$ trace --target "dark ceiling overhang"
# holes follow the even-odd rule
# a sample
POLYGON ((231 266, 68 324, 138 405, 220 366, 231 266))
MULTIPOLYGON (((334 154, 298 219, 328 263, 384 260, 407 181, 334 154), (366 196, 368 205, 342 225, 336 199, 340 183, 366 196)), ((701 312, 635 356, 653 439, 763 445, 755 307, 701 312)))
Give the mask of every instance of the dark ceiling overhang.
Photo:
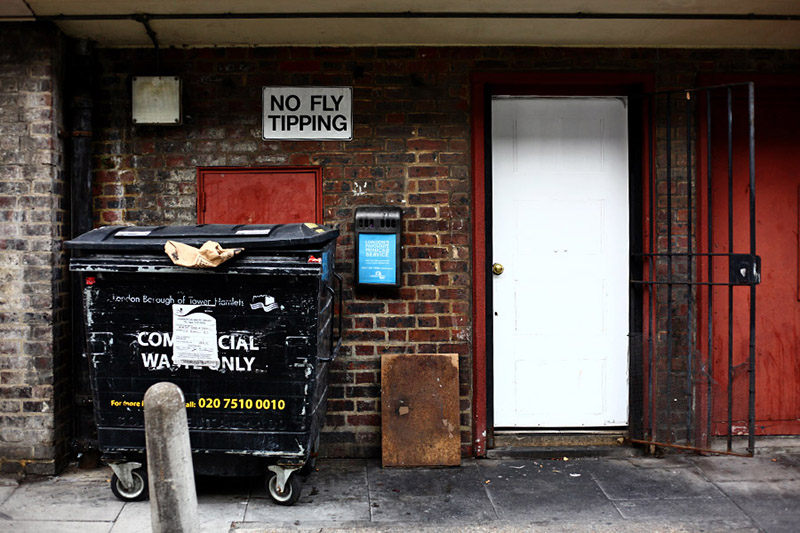
POLYGON ((7 0, 0 8, 0 20, 45 20, 55 22, 67 35, 94 40, 102 47, 151 46, 155 40, 160 46, 316 46, 421 45, 619 46, 759 48, 800 48, 800 2, 793 0, 652 0, 510 0, 502 2, 466 0, 399 0, 394 2, 361 0, 308 0, 302 3, 286 0, 231 0, 224 2, 213 0, 7 0))

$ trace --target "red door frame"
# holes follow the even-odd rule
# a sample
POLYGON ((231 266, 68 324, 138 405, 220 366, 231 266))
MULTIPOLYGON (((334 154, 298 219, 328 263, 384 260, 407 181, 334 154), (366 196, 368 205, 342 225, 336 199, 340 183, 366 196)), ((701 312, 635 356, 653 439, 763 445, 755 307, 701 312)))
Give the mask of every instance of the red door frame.
MULTIPOLYGON (((472 258, 473 381, 472 418, 472 454, 479 457, 485 456, 487 451, 488 419, 487 320, 486 314, 488 265, 487 260, 487 208, 486 197, 487 177, 485 165, 487 124, 487 98, 494 94, 569 95, 580 96, 627 95, 635 85, 645 92, 652 92, 655 86, 654 75, 650 73, 578 73, 568 72, 490 73, 478 72, 471 75, 472 123, 472 258)), ((642 161, 650 159, 645 156, 642 161)))
POLYGON ((262 172, 270 174, 286 174, 302 172, 314 174, 315 188, 315 214, 316 220, 312 221, 318 224, 323 224, 322 185, 322 167, 316 166, 287 166, 283 167, 197 167, 197 220, 199 224, 204 223, 205 200, 204 189, 203 191, 205 174, 208 173, 214 174, 219 173, 234 174, 241 173, 255 173, 262 172))
MULTIPOLYGON (((698 76, 698 87, 710 87, 750 82, 754 82, 756 98, 760 87, 771 89, 792 88, 800 89, 800 75, 792 74, 723 73, 715 74, 702 74, 698 76)), ((708 133, 707 127, 701 122, 702 127, 698 130, 696 169, 696 176, 705 176, 708 153, 707 147, 708 133)), ((706 440, 706 445, 717 433, 713 427, 709 429, 705 413, 706 404, 709 400, 705 391, 700 391, 698 395, 702 400, 698 403, 697 415, 698 425, 698 434, 706 440)), ((758 420, 758 411, 756 411, 756 435, 779 434, 784 434, 796 432, 794 427, 788 432, 780 430, 788 428, 775 423, 770 425, 758 420)), ((701 188, 698 198, 698 221, 699 227, 706 227, 709 214, 705 206, 705 192, 701 188)), ((704 330, 709 319, 706 312, 705 306, 698 300, 698 313, 697 318, 698 330, 704 330)), ((759 126, 758 107, 756 103, 755 114, 756 142, 758 142, 758 130, 759 126)), ((763 339, 764 335, 757 328, 756 335, 757 349, 759 344, 759 339, 763 339)), ((702 242, 708 239, 702 231, 697 238, 702 242)), ((705 275, 705 264, 698 268, 698 273, 705 275)), ((756 161, 758 164, 758 144, 756 144, 756 161)), ((756 178, 757 182, 765 179, 757 174, 756 178)), ((701 246, 707 246, 706 242, 701 246)), ((756 393, 758 398, 758 389, 756 393)))

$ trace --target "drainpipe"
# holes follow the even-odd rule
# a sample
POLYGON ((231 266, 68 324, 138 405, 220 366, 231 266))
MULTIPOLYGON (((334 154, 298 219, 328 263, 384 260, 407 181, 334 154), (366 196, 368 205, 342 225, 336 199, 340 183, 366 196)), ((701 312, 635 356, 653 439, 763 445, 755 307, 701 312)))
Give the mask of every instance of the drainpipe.
MULTIPOLYGON (((85 38, 70 42, 67 74, 69 100, 68 133, 69 139, 68 168, 70 188, 70 233, 73 238, 92 229, 93 220, 92 199, 92 170, 93 48, 93 43, 85 38)), ((82 309, 82 289, 79 276, 73 275, 71 280, 72 366, 73 419, 72 430, 72 441, 75 452, 87 452, 96 447, 84 421, 92 419, 91 392, 85 355, 85 332, 82 309)))
POLYGON ((91 160, 92 130, 92 109, 93 105, 92 88, 92 60, 93 46, 90 41, 83 39, 74 42, 70 64, 70 129, 71 146, 70 169, 71 197, 70 207, 71 217, 71 234, 73 238, 92 229, 92 164, 91 160))

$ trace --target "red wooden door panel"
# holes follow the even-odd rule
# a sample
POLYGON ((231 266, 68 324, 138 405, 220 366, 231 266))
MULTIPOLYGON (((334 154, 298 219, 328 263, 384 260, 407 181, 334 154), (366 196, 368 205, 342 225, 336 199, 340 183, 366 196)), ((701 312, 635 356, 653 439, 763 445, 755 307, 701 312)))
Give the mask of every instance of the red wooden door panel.
MULTIPOLYGON (((762 281, 756 292, 756 434, 800 434, 800 319, 798 245, 798 191, 800 180, 800 87, 788 88, 765 87, 757 82, 755 86, 756 162, 756 221, 757 253, 762 257, 762 281)), ((746 432, 748 411, 747 404, 747 347, 749 336, 749 289, 743 287, 734 289, 733 324, 734 370, 733 377, 733 433, 746 432)), ((714 289, 714 306, 713 327, 715 344, 713 378, 716 383, 713 414, 714 434, 726 434, 728 366, 728 288, 714 289)), ((733 201, 734 253, 749 252, 748 177, 748 144, 745 124, 734 125, 733 146, 733 201)), ((715 241, 721 244, 711 252, 728 252, 728 201, 727 148, 723 134, 717 137, 712 146, 713 180, 714 223, 715 241)), ((728 276, 727 259, 714 259, 714 280, 726 280, 728 276)), ((715 124, 724 129, 725 115, 715 118, 715 124)), ((701 198, 698 205, 704 205, 705 198, 701 198)))
POLYGON ((198 223, 245 224, 277 224, 311 222, 322 223, 321 186, 321 168, 206 168, 198 170, 198 223))

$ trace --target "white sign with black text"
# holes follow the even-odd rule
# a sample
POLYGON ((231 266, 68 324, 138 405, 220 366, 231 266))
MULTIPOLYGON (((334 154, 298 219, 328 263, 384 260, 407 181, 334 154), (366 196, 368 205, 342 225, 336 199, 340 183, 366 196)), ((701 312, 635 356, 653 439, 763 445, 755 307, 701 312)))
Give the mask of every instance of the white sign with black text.
POLYGON ((353 135, 352 104, 352 87, 263 87, 263 140, 351 140, 353 135))

